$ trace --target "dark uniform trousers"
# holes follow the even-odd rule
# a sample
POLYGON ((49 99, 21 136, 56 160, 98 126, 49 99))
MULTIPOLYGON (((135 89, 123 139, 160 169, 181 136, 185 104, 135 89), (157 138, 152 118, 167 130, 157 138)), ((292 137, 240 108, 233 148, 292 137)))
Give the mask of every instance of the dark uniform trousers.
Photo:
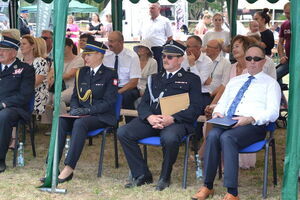
POLYGON ((204 157, 204 164, 205 176, 204 183, 213 183, 221 157, 221 150, 224 157, 224 186, 228 188, 238 188, 238 174, 239 162, 238 158, 239 150, 248 146, 256 142, 264 139, 266 135, 266 129, 265 125, 259 126, 249 125, 243 126, 226 130, 219 128, 213 128, 209 133, 207 137, 205 150, 204 157))
MULTIPOLYGON (((122 103, 122 108, 127 109, 135 110, 134 102, 140 97, 139 92, 140 91, 136 88, 134 88, 129 90, 128 90, 122 93, 123 102, 122 103)), ((129 123, 132 119, 133 121, 134 117, 130 117, 126 116, 125 119, 126 123, 129 123)))
POLYGON ((157 61, 158 71, 159 72, 165 71, 163 67, 163 63, 162 54, 163 47, 157 46, 153 46, 155 47, 151 47, 151 49, 153 52, 153 56, 156 61, 157 61))
POLYGON ((135 178, 144 174, 145 175, 149 174, 150 172, 146 163, 142 155, 141 149, 140 149, 138 144, 138 140, 148 137, 155 136, 161 136, 161 141, 163 153, 163 160, 161 173, 160 178, 165 180, 169 180, 171 175, 172 167, 176 160, 182 139, 187 133, 185 129, 183 124, 179 124, 175 123, 161 130, 159 129, 153 129, 151 125, 144 121, 139 118, 135 118, 132 122, 123 126, 118 129, 118 138, 122 146, 127 160, 133 177, 135 178))
MULTIPOLYGON (((203 130, 204 122, 197 122, 196 130, 196 134, 197 140, 201 140, 201 139, 203 136, 203 130)), ((210 104, 211 104, 212 100, 213 100, 211 96, 210 97, 210 93, 202 93, 203 97, 203 99, 202 97, 204 107, 205 107, 210 104)))
POLYGON ((151 84, 148 83, 144 94, 138 107, 138 111, 139 117, 124 126, 119 128, 117 134, 124 151, 128 163, 133 176, 135 178, 141 175, 150 173, 146 163, 143 157, 140 149, 138 145, 138 140, 141 139, 152 136, 160 136, 163 153, 163 160, 161 174, 160 178, 167 180, 170 178, 172 167, 176 160, 180 144, 184 135, 193 131, 194 132, 193 123, 203 111, 202 101, 201 84, 200 78, 194 74, 187 72, 183 69, 181 69, 170 78, 166 78, 167 73, 160 72, 151 76, 151 84), (151 125, 148 123, 147 118, 151 115, 161 115, 161 110, 157 98, 163 94, 164 97, 180 94, 188 92, 190 99, 190 104, 188 108, 173 114, 172 116, 176 122, 161 130, 159 129, 153 129, 151 125), (151 85, 152 96, 151 98, 149 85, 151 85))
POLYGON ((20 118, 19 114, 15 111, 10 108, 5 108, 0 111, 0 160, 5 160, 11 138, 11 135, 13 126, 15 126, 17 122, 20 118))
MULTIPOLYGON (((0 103, 4 103, 7 107, 1 110, 0 111, 0 160, 5 160, 11 138, 12 131, 12 127, 17 125, 16 124, 19 119, 24 119, 22 120, 27 121, 31 118, 31 113, 27 112, 28 108, 28 103, 32 98, 34 94, 35 73, 33 67, 21 62, 19 59, 16 59, 14 63, 8 68, 0 72, 0 103)), ((2 70, 4 66, 0 63, 2 70)))
POLYGON ((90 67, 82 67, 79 72, 78 79, 76 77, 75 85, 71 101, 71 109, 82 108, 90 108, 90 116, 75 119, 73 118, 60 118, 58 131, 59 147, 59 159, 61 159, 66 140, 67 132, 72 133, 70 143, 70 148, 68 152, 67 157, 65 160, 65 165, 67 165, 74 169, 82 151, 88 132, 99 128, 103 128, 116 123, 114 111, 114 105, 116 101, 117 91, 117 74, 110 69, 102 65, 98 70, 96 74, 91 77, 90 74, 90 67), (92 104, 89 99, 83 102, 78 96, 77 91, 77 85, 81 96, 85 95, 87 90, 92 90, 92 104))
POLYGON ((86 116, 88 117, 77 118, 79 119, 71 118, 60 118, 59 125, 58 133, 59 156, 59 160, 61 159, 64 147, 65 147, 66 138, 68 134, 66 134, 71 132, 71 134, 70 147, 66 158, 64 164, 69 166, 73 169, 75 169, 77 162, 79 159, 85 143, 87 137, 87 133, 90 131, 105 127, 107 127, 107 126, 104 122, 100 121, 98 117, 94 116, 86 116))

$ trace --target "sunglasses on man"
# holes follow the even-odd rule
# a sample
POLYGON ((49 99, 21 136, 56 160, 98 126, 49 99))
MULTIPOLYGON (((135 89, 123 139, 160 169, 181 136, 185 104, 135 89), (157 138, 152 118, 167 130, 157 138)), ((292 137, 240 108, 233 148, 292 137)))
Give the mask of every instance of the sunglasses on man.
POLYGON ((168 58, 166 59, 171 60, 174 58, 172 57, 177 57, 177 58, 182 56, 168 55, 163 54, 162 57, 163 59, 168 58))
POLYGON ((47 40, 52 38, 43 36, 40 38, 42 38, 46 41, 47 40))
POLYGON ((253 56, 249 56, 245 57, 246 61, 252 62, 250 61, 254 60, 254 62, 258 62, 264 59, 265 58, 262 58, 257 56, 251 57, 253 56))

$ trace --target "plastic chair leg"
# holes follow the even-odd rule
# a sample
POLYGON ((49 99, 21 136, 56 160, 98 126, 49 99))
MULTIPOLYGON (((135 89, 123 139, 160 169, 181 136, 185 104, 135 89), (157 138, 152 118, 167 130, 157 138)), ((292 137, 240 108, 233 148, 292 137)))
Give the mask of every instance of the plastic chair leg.
POLYGON ((189 149, 189 144, 191 135, 189 135, 186 140, 185 143, 185 154, 184 159, 183 174, 182 188, 185 189, 186 189, 187 185, 187 173, 188 165, 189 149))
POLYGON ((117 139, 116 130, 113 130, 114 144, 115 158, 115 168, 118 168, 119 167, 118 156, 118 146, 117 139))
POLYGON ((93 138, 91 137, 87 138, 89 139, 89 146, 92 146, 93 144, 93 138))
MULTIPOLYGON (((19 144, 18 146, 19 142, 18 135, 18 131, 16 131, 15 147, 15 149, 13 151, 13 168, 16 167, 17 163, 18 148, 19 144)), ((18 130, 18 127, 17 128, 18 130)))
POLYGON ((219 180, 222 179, 222 157, 221 155, 220 164, 219 162, 218 176, 219 180))
POLYGON ((263 199, 267 198, 267 193, 268 177, 268 166, 269 150, 269 143, 266 143, 265 148, 265 152, 264 167, 264 171, 263 186, 263 190, 262 195, 263 199))
POLYGON ((277 174, 276 159, 276 154, 275 143, 275 139, 273 139, 272 144, 272 158, 273 174, 273 181, 274 187, 277 186, 277 174))
POLYGON ((147 165, 147 146, 145 145, 143 145, 144 157, 144 159, 147 165))
POLYGON ((34 137, 34 131, 32 126, 31 123, 29 123, 30 135, 32 150, 33 156, 36 157, 35 142, 35 138, 34 140, 35 135, 34 137))
POLYGON ((106 134, 107 134, 106 130, 105 130, 102 135, 102 142, 100 150, 100 155, 98 167, 98 172, 97 176, 100 177, 102 176, 102 169, 103 165, 102 167, 103 164, 104 152, 106 140, 106 134))

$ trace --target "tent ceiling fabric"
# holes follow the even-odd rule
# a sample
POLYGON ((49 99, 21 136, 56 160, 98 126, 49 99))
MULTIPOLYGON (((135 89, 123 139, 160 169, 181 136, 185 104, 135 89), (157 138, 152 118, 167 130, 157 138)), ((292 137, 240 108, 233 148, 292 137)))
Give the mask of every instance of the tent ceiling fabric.
MULTIPOLYGON (((41 0, 46 3, 50 3, 54 0, 41 0)), ((256 2, 258 0, 246 0, 247 2, 252 3, 256 2)), ((271 3, 275 3, 279 0, 266 0, 271 3)), ((137 3, 140 1, 138 0, 129 0, 133 3, 137 3)), ((24 0, 29 3, 32 3, 36 0, 24 0)), ((195 0, 185 0, 188 1, 189 3, 193 3, 197 1, 195 0)), ((149 2, 154 3, 158 1, 159 0, 148 0, 149 2)), ((105 0, 94 0, 95 2, 100 3, 105 0)), ((168 0, 169 2, 174 3, 178 0, 168 0)), ((77 0, 82 3, 86 2, 86 0, 77 0)), ((205 0, 209 2, 213 2, 216 0, 205 0)), ((3 0, 4 2, 9 1, 7 0, 3 0)))
MULTIPOLYGON (((73 0, 71 1, 70 2, 68 8, 68 13, 87 13, 98 12, 98 8, 90 5, 88 4, 82 3, 78 1, 73 0)), ((29 13, 32 13, 37 12, 37 5, 32 5, 30 6, 22 7, 21 10, 28 10, 29 13)), ((54 8, 51 9, 54 10, 54 8)))

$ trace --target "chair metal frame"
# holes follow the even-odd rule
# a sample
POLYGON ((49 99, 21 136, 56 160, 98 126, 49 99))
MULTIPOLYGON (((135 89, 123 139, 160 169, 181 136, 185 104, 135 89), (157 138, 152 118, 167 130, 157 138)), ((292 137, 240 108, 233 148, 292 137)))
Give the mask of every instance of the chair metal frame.
MULTIPOLYGON (((106 137, 108 133, 113 133, 114 141, 115 161, 115 168, 117 168, 119 167, 118 156, 118 148, 117 141, 116 130, 117 130, 120 117, 120 113, 122 104, 122 95, 120 94, 117 95, 117 100, 115 106, 116 123, 114 126, 104 127, 106 128, 101 128, 91 131, 90 130, 87 134, 88 139, 89 137, 89 142, 91 146, 91 138, 100 134, 102 134, 102 140, 100 148, 100 154, 98 168, 97 177, 101 177, 102 175, 103 165, 104 153, 106 141, 106 137)), ((71 134, 70 132, 67 134, 71 134)))
MULTIPOLYGON (((240 150, 239 149, 239 153, 255 153, 260 151, 265 148, 264 161, 264 167, 263 184, 262 195, 263 199, 267 198, 268 175, 268 169, 269 163, 268 165, 269 157, 269 150, 271 146, 272 148, 272 157, 273 177, 273 181, 274 187, 277 186, 277 175, 276 158, 275 141, 274 134, 276 127, 275 122, 271 122, 273 123, 269 123, 266 127, 266 130, 268 135, 266 139, 256 142, 240 150)), ((221 163, 219 166, 219 179, 223 178, 222 177, 222 172, 221 163)))
MULTIPOLYGON (((186 189, 187 185, 187 175, 188 165, 189 151, 189 147, 191 139, 195 139, 196 137, 195 133, 190 133, 192 134, 187 135, 182 138, 182 143, 185 143, 185 151, 183 167, 183 173, 182 188, 185 189, 186 189)), ((143 145, 143 150, 144 158, 147 164, 147 145, 154 146, 162 146, 160 142, 160 138, 159 136, 155 136, 153 137, 149 137, 139 140, 138 141, 139 144, 143 145)), ((196 150, 195 153, 196 155, 196 150)), ((195 149, 194 147, 193 149, 195 149)))
MULTIPOLYGON (((34 95, 28 104, 28 110, 32 117, 30 118, 28 122, 24 121, 23 119, 19 119, 19 120, 14 127, 16 127, 16 132, 15 147, 13 151, 13 167, 16 167, 18 150, 19 144, 19 126, 22 126, 22 141, 25 146, 26 138, 26 125, 30 126, 29 127, 30 137, 32 149, 33 156, 36 157, 35 143, 34 128, 34 117, 32 114, 34 110, 34 107, 35 97, 34 95)), ((24 146, 23 147, 24 149, 24 146)))

